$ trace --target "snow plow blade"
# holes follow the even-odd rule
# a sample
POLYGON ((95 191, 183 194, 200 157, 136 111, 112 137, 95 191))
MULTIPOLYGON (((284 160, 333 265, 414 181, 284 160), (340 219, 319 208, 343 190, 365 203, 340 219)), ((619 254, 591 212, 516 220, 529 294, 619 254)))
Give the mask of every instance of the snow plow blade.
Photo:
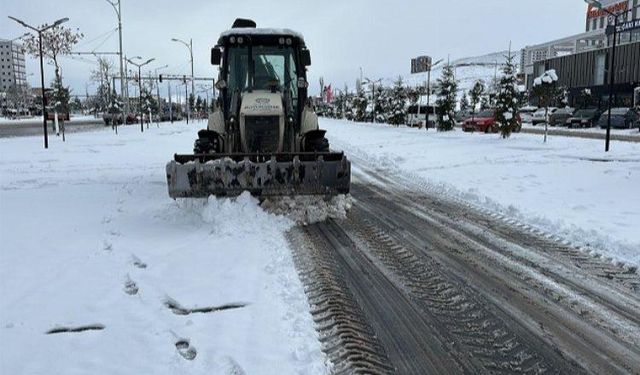
POLYGON ((175 198, 200 198, 210 196, 231 197, 240 195, 243 191, 249 191, 252 195, 260 197, 280 196, 313 195, 331 196, 350 193, 350 163, 343 153, 321 153, 240 154, 175 155, 174 160, 169 162, 166 167, 169 197, 175 198))

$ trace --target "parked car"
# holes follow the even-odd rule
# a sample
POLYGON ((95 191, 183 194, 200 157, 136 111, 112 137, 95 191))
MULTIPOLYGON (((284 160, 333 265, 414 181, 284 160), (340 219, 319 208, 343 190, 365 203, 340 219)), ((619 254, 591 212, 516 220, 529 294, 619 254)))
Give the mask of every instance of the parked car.
POLYGON ((546 108, 540 108, 533 113, 531 122, 534 126, 540 124, 547 122, 547 117, 545 116, 549 116, 555 112, 558 108, 556 107, 548 107, 548 113, 546 108))
POLYGON ((522 108, 518 111, 518 115, 520 116, 522 124, 523 123, 532 123, 533 117, 533 113, 538 110, 538 108, 533 106, 527 106, 522 108))
POLYGON ((421 105, 418 109, 418 105, 408 107, 407 126, 412 127, 416 127, 423 128, 427 117, 426 115, 427 111, 429 112, 428 119, 428 127, 432 127, 435 128, 436 115, 435 114, 435 107, 430 105, 431 106, 421 105), (418 115, 418 110, 419 108, 420 115, 418 115))
POLYGON ((565 108, 561 108, 557 110, 549 116, 549 126, 564 126, 569 118, 573 117, 575 110, 574 108, 567 107, 565 108))
MULTIPOLYGON (((622 129, 640 128, 640 113, 636 109, 630 108, 613 108, 611 111, 611 128, 622 129)), ((607 128, 608 124, 608 117, 609 111, 607 111, 602 113, 598 121, 598 126, 601 128, 607 128)))
POLYGON ((473 131, 479 131, 487 133, 490 132, 498 132, 498 126, 495 120, 495 109, 489 109, 481 111, 463 122, 462 128, 464 132, 473 131))
POLYGON ((569 128, 586 128, 595 126, 595 125, 599 118, 601 112, 597 109, 582 109, 575 112, 573 116, 567 119, 566 123, 569 128))
POLYGON ((456 124, 461 124, 468 119, 472 117, 472 115, 471 111, 465 110, 463 111, 458 111, 455 116, 455 120, 456 124))

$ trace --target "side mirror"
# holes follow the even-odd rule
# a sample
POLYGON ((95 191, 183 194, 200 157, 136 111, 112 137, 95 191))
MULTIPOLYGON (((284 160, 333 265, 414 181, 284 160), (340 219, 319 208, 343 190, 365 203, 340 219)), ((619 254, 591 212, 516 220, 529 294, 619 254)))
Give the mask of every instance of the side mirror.
POLYGON ((214 65, 220 65, 222 57, 222 52, 220 48, 219 47, 215 47, 211 49, 211 64, 214 65))
POLYGON ((311 58, 310 51, 306 49, 305 49, 301 51, 301 62, 303 66, 307 67, 311 65, 311 58))

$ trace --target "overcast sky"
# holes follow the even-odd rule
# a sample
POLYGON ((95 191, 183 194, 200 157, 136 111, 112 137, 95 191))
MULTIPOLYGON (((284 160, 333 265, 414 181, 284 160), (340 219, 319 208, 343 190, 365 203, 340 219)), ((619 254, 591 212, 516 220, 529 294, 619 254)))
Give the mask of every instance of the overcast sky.
MULTIPOLYGON (((511 40, 515 49, 578 33, 584 31, 586 6, 582 0, 336 0, 314 1, 296 0, 122 0, 124 52, 129 56, 156 57, 156 61, 149 67, 170 66, 165 73, 186 74, 189 70, 187 47, 169 40, 175 38, 187 40, 193 37, 195 70, 197 76, 218 76, 209 62, 209 52, 221 32, 229 28, 236 17, 254 18, 259 27, 288 27, 303 33, 312 56, 309 78, 314 92, 318 90, 317 78, 324 75, 325 83, 341 87, 347 82, 352 87, 361 66, 365 76, 373 78, 409 75, 410 57, 425 54, 440 58, 450 55, 451 59, 479 55, 507 49, 511 40)), ((115 13, 106 0, 2 0, 0 23, 0 38, 15 38, 26 30, 5 16, 11 15, 32 24, 41 24, 65 17, 71 18, 67 26, 79 28, 86 36, 75 49, 79 51, 116 51, 118 44, 117 31, 105 39, 117 26, 115 13)), ((66 58, 62 60, 63 77, 76 94, 83 94, 95 59, 87 57, 81 61, 66 58)), ((32 86, 39 86, 39 69, 35 60, 29 57, 27 65, 28 80, 32 86)), ((48 82, 53 74, 49 66, 46 73, 48 82)), ((89 93, 96 88, 90 85, 89 93)))

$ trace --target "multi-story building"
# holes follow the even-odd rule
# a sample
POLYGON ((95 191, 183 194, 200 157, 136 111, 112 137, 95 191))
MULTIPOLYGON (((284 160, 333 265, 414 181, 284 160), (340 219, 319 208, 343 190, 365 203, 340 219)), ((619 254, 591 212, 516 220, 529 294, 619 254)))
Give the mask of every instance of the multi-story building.
POLYGON ((22 46, 9 40, 4 40, 0 39, 0 91, 7 92, 10 88, 14 87, 18 89, 18 91, 23 91, 27 88, 26 81, 25 58, 22 46))
POLYGON ((25 66, 25 58, 22 46, 10 40, 6 40, 0 39, 0 107, 3 113, 9 110, 18 113, 26 110, 28 97, 25 66))
MULTIPOLYGON (((565 85, 573 95, 577 89, 592 88, 599 95, 605 95, 603 87, 607 81, 604 77, 608 74, 609 54, 613 41, 611 32, 613 28, 614 20, 606 11, 620 15, 618 22, 619 26, 625 25, 624 30, 618 34, 617 45, 622 46, 630 44, 629 48, 622 48, 628 61, 622 60, 615 70, 628 69, 627 73, 635 71, 635 66, 640 66, 640 57, 637 52, 640 47, 640 28, 636 27, 640 18, 640 0, 600 0, 607 11, 588 6, 585 21, 585 32, 567 37, 533 46, 527 46, 521 52, 520 68, 528 88, 531 88, 533 79, 543 73, 545 68, 560 68, 562 74, 567 75, 561 84, 565 85)), ((622 85, 617 87, 624 91, 625 96, 638 85, 634 74, 623 74, 618 82, 622 85)))

